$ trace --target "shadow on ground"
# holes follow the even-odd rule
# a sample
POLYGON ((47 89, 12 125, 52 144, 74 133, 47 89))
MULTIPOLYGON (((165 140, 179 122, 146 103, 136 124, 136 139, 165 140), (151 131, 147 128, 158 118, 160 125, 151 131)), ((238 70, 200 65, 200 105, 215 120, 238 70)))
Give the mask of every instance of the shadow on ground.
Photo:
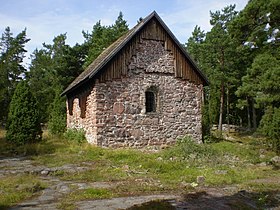
POLYGON ((178 201, 170 200, 157 201, 153 201, 139 205, 136 205, 128 209, 130 210, 142 210, 146 209, 153 210, 164 210, 183 209, 198 210, 205 209, 209 210, 213 209, 218 210, 224 210, 229 209, 233 210, 248 209, 273 209, 279 208, 280 204, 280 190, 274 190, 276 191, 256 192, 240 191, 234 194, 230 195, 222 195, 217 192, 213 193, 204 192, 206 191, 187 194, 183 196, 182 200, 178 201))
POLYGON ((9 209, 9 207, 4 205, 0 205, 0 210, 4 210, 9 209))
POLYGON ((40 142, 34 143, 29 143, 22 145, 16 145, 12 143, 6 141, 6 140, 3 134, 1 135, 0 136, 0 157, 8 157, 29 156, 36 156, 55 153, 55 151, 61 148, 65 147, 64 141, 63 143, 60 139, 54 139, 43 138, 40 142))

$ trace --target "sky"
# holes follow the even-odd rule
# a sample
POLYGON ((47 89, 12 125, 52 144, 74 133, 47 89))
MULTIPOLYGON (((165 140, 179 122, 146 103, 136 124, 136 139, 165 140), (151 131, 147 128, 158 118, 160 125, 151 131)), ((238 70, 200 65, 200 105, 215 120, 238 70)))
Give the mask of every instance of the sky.
POLYGON ((210 11, 215 11, 220 10, 226 6, 231 4, 235 4, 238 11, 244 8, 249 0, 136 0, 49 0, 0 0, 0 33, 2 33, 8 25, 15 36, 26 28, 27 30, 27 38, 32 39, 25 45, 28 51, 26 61, 28 63, 29 55, 37 48, 42 48, 42 43, 51 44, 54 37, 63 33, 67 33, 67 44, 72 46, 77 43, 82 44, 84 41, 82 30, 91 32, 94 24, 100 20, 102 25, 113 25, 121 10, 130 28, 136 25, 137 21, 140 17, 145 17, 155 10, 181 43, 186 43, 196 25, 200 26, 203 31, 210 31, 210 11))

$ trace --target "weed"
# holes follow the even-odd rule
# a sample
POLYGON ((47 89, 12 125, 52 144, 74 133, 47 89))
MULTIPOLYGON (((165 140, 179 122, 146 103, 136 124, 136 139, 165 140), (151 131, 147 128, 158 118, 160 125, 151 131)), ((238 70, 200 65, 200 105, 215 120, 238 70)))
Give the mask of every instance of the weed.
POLYGON ((76 143, 81 144, 86 142, 85 133, 82 129, 69 129, 64 133, 64 137, 68 140, 76 143))

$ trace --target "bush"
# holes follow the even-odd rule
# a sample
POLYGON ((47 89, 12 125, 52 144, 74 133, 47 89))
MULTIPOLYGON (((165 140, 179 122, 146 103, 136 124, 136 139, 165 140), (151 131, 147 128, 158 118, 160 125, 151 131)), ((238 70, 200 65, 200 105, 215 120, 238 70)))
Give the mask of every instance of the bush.
POLYGON ((202 129, 203 143, 209 141, 211 134, 210 130, 211 128, 211 123, 210 123, 208 106, 202 106, 202 129))
POLYGON ((70 141, 80 144, 85 143, 86 141, 85 133, 84 130, 80 129, 68 129, 64 134, 65 138, 70 141))
POLYGON ((10 105, 10 109, 8 114, 7 129, 6 137, 7 141, 14 143, 18 145, 22 145, 28 143, 32 143, 41 140, 42 136, 42 131, 40 123, 41 116, 40 116, 38 107, 37 102, 31 91, 29 86, 26 81, 23 81, 18 84, 16 89, 13 95, 10 105))
POLYGON ((65 132, 66 126, 66 113, 65 98, 60 97, 61 88, 56 91, 56 94, 53 103, 51 104, 50 111, 51 109, 50 118, 48 124, 48 128, 51 134, 61 134, 65 132))
POLYGON ((179 139, 174 147, 169 148, 169 149, 164 152, 167 159, 174 157, 179 157, 189 161, 189 163, 202 162, 207 162, 208 160, 215 159, 217 156, 217 152, 210 146, 212 145, 204 144, 199 144, 195 142, 189 137, 184 137, 183 139, 179 139))

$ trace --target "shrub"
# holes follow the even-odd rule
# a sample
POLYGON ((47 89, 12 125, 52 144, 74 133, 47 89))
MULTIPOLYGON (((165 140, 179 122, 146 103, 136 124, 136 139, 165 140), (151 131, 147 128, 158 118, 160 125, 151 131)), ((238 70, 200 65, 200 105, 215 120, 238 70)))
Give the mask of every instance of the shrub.
POLYGON ((50 109, 51 111, 49 120, 48 124, 48 128, 51 134, 61 134, 65 132, 66 126, 66 115, 65 98, 60 97, 61 88, 56 91, 56 94, 53 102, 51 105, 50 109))
POLYGON ((210 130, 211 128, 211 123, 210 123, 208 106, 202 106, 202 130, 203 142, 205 142, 209 141, 211 134, 210 130))
POLYGON ((65 138, 70 141, 80 144, 86 142, 85 134, 84 130, 80 129, 68 129, 64 134, 65 138))
POLYGON ((11 101, 8 116, 6 137, 7 141, 20 145, 28 143, 32 143, 41 140, 42 136, 42 131, 40 123, 41 118, 38 109, 37 101, 30 90, 30 88, 26 81, 23 81, 18 84, 11 101))
POLYGON ((174 157, 178 157, 189 161, 189 163, 195 164, 195 162, 207 162, 208 160, 215 159, 217 156, 217 152, 210 146, 212 145, 204 144, 199 144, 195 142, 189 137, 184 137, 183 139, 179 139, 174 147, 172 147, 163 152, 166 154, 164 156, 168 159, 174 157))

